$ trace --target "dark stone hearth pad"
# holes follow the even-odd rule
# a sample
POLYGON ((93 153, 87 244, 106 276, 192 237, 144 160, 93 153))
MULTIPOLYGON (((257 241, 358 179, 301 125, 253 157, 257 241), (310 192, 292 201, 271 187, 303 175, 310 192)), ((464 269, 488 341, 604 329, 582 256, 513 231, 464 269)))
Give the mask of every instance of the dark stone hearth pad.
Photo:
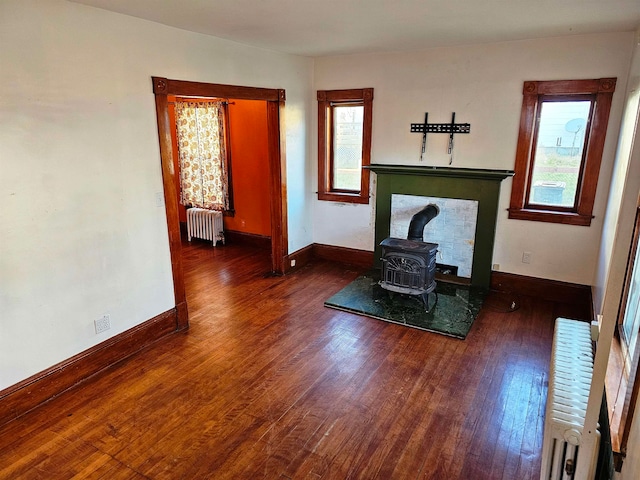
POLYGON ((420 296, 404 295, 384 290, 378 283, 380 276, 379 270, 373 270, 355 280, 325 302, 325 306, 415 328, 438 333, 462 339, 466 337, 481 308, 488 291, 484 288, 457 285, 440 281, 437 285, 436 291, 438 295, 437 303, 430 313, 425 313, 425 308, 420 296))

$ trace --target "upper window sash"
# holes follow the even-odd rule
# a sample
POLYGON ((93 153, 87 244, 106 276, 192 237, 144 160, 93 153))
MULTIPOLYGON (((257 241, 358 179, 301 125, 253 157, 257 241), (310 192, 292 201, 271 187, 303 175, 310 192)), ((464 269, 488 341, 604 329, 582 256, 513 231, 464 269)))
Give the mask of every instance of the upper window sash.
MULTIPOLYGON (((525 208, 530 209, 541 209, 558 212, 577 213, 579 199, 578 195, 584 172, 587 150, 591 129, 592 118, 596 99, 596 95, 577 95, 573 96, 560 95, 556 96, 540 95, 536 109, 536 114, 535 129, 532 144, 531 163, 528 174, 525 202, 525 208), (544 104, 561 103, 572 102, 589 103, 589 109, 585 121, 585 125, 580 128, 584 131, 584 137, 578 144, 572 143, 571 147, 564 146, 561 144, 556 144, 556 148, 575 150, 581 151, 581 156, 578 168, 576 184, 576 190, 573 196, 573 200, 570 205, 554 204, 542 201, 536 201, 535 195, 532 195, 535 178, 534 173, 536 169, 537 154, 539 146, 541 126, 541 115, 544 104)), ((559 167, 560 171, 564 167, 559 167)))
POLYGON ((340 122, 338 112, 344 109, 348 109, 350 114, 359 117, 358 113, 363 112, 364 108, 364 101, 349 101, 347 102, 331 102, 328 108, 328 112, 329 118, 328 123, 330 143, 330 153, 328 157, 330 173, 329 178, 329 190, 334 193, 360 194, 361 188, 361 179, 363 150, 364 126, 364 120, 355 118, 351 123, 352 129, 360 127, 356 135, 350 135, 346 132, 340 132, 340 130, 348 130, 350 125, 349 122, 340 122), (341 145, 344 156, 349 152, 349 139, 351 142, 351 147, 355 147, 359 154, 357 158, 359 171, 357 180, 352 183, 343 178, 341 182, 338 181, 338 170, 345 165, 338 163, 338 150, 340 146, 338 141, 347 142, 341 145))

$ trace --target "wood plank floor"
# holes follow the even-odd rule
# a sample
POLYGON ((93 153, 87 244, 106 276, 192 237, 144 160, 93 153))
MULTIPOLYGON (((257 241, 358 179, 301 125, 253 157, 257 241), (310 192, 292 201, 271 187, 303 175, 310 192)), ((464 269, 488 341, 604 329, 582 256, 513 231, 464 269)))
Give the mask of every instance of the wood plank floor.
POLYGON ((324 308, 323 301, 355 278, 359 270, 319 260, 286 277, 267 277, 270 261, 264 250, 234 246, 213 248, 201 241, 183 251, 191 329, 162 341, 0 430, 0 479, 434 479, 538 479, 553 318, 574 313, 568 306, 521 296, 519 309, 508 314, 497 310, 498 296, 491 297, 464 341, 324 308))

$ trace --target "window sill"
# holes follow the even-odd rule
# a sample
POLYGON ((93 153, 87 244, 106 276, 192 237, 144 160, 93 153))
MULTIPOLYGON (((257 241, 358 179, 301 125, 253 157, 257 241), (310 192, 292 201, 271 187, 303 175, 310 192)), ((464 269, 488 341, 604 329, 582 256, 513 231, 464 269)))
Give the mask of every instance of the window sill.
POLYGON ((582 226, 590 226, 593 217, 590 215, 583 215, 571 212, 558 212, 545 210, 510 208, 509 211, 509 218, 514 219, 564 224, 582 226))
POLYGON ((346 203, 369 204, 369 196, 362 196, 359 194, 335 193, 327 192, 318 192, 318 199, 324 201, 330 201, 346 203))

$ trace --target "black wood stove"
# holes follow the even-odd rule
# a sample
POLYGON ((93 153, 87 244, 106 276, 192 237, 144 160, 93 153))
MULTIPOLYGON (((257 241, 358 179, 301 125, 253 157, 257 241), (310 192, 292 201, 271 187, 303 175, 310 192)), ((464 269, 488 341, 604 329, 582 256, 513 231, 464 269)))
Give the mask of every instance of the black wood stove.
POLYGON ((402 239, 389 237, 381 242, 382 252, 382 268, 380 284, 382 288, 392 292, 421 296, 427 312, 431 311, 437 301, 435 276, 436 268, 436 256, 438 244, 423 242, 423 233, 425 225, 439 214, 439 207, 434 204, 430 204, 412 217, 409 228, 408 239, 402 239), (434 302, 429 302, 429 296, 433 292, 434 302))

